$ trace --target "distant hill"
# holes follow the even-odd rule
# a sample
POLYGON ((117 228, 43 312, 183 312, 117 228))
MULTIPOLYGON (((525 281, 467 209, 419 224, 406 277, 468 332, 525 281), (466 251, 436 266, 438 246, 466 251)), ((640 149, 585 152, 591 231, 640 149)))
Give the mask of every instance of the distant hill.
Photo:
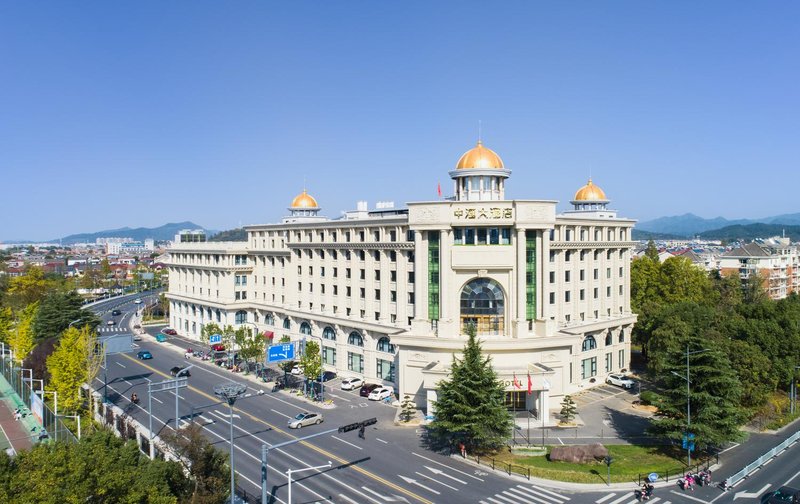
POLYGON ((701 239, 716 239, 729 241, 740 240, 752 240, 758 238, 766 238, 776 236, 787 236, 793 241, 800 241, 800 225, 767 224, 759 223, 754 224, 727 226, 721 229, 711 230, 698 234, 701 239))
POLYGON ((246 231, 242 228, 238 228, 230 230, 222 231, 212 236, 212 237, 207 240, 213 242, 232 241, 247 241, 247 235, 246 231))
MULTIPOLYGON (((133 228, 127 227, 90 233, 73 234, 60 239, 61 243, 66 245, 76 243, 88 243, 95 242, 97 238, 122 237, 129 237, 136 241, 142 241, 149 238, 158 241, 172 240, 177 233, 181 230, 188 229, 200 229, 203 227, 189 221, 178 223, 169 223, 156 228, 133 228)), ((215 231, 205 231, 209 234, 215 231)), ((56 239, 52 242, 57 242, 60 240, 56 239)))
POLYGON ((714 230, 718 230, 734 226, 745 226, 757 224, 800 225, 800 213, 792 214, 787 214, 759 219, 749 219, 729 220, 722 217, 707 219, 688 213, 678 216, 664 217, 648 221, 641 222, 636 225, 637 230, 660 234, 670 234, 682 237, 690 237, 714 230))
POLYGON ((653 240, 676 240, 683 239, 683 237, 667 233, 660 233, 641 230, 636 227, 634 227, 632 234, 632 239, 636 241, 653 240))

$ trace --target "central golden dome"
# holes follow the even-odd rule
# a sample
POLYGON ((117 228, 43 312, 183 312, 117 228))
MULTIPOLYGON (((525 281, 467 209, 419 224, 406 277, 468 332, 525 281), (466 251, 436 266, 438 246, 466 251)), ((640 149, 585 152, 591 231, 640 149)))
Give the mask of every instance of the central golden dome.
POLYGON ((504 165, 502 159, 493 151, 483 146, 482 142, 479 139, 477 146, 464 153, 459 160, 455 169, 504 169, 504 165))
POLYGON ((310 195, 304 189, 302 193, 294 198, 289 208, 318 208, 318 204, 316 200, 310 195))
POLYGON ((607 197, 602 189, 594 184, 590 178, 587 184, 579 189, 575 194, 574 201, 607 201, 607 197))

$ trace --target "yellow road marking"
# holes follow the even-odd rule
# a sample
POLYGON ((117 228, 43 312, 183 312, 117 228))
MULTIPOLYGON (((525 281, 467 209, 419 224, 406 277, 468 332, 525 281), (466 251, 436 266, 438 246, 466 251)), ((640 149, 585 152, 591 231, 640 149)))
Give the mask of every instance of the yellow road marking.
MULTIPOLYGON (((399 486, 359 466, 350 464, 350 462, 315 445, 311 444, 306 441, 299 441, 299 443, 331 459, 344 464, 370 478, 391 488, 417 500, 422 503, 427 504, 433 504, 432 502, 405 488, 399 486)), ((297 437, 249 413, 242 411, 240 408, 238 411, 253 420, 267 426, 272 430, 293 439, 297 439, 297 437)), ((157 374, 169 378, 171 377, 163 372, 157 370, 139 360, 124 354, 120 354, 124 357, 139 364, 157 374)), ((196 388, 191 386, 186 387, 196 393, 211 400, 217 400, 218 398, 196 388)))

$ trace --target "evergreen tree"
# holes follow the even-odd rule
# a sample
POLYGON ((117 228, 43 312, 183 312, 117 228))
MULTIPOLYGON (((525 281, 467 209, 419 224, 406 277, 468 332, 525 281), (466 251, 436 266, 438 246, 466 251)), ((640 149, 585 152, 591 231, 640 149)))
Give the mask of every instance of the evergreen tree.
POLYGON ((463 442, 470 452, 484 452, 498 449, 503 445, 511 434, 512 418, 505 405, 505 390, 491 365, 491 357, 483 357, 481 347, 476 337, 474 325, 467 328, 468 339, 460 360, 454 355, 448 379, 438 382, 438 399, 435 403, 435 418, 430 427, 431 438, 438 446, 445 446, 455 442, 463 442))
POLYGON ((562 408, 560 412, 562 419, 563 423, 571 423, 575 417, 577 413, 577 406, 573 399, 572 399, 570 395, 565 395, 563 400, 561 404, 562 408))
POLYGON ((711 337, 694 335, 685 339, 682 348, 674 347, 668 349, 663 371, 658 377, 659 386, 663 389, 656 418, 651 427, 651 432, 660 437, 674 441, 681 441, 687 429, 686 343, 690 351, 709 350, 689 355, 689 392, 691 420, 689 432, 695 436, 695 444, 698 449, 740 439, 739 425, 744 421, 744 412, 740 406, 742 391, 736 372, 719 344, 711 337))
POLYGON ((657 247, 656 247, 654 242, 651 238, 647 244, 645 251, 645 257, 646 257, 656 262, 659 262, 659 255, 657 247))
POLYGON ((34 330, 37 340, 41 340, 56 337, 63 331, 68 328, 70 323, 78 320, 77 325, 82 326, 87 325, 94 330, 100 323, 99 318, 90 311, 82 308, 82 299, 75 291, 65 292, 51 291, 46 294, 42 300, 34 322, 34 330))
POLYGON ((401 421, 405 422, 409 422, 415 416, 416 412, 416 406, 409 395, 405 395, 403 400, 401 404, 401 414, 400 412, 401 421))

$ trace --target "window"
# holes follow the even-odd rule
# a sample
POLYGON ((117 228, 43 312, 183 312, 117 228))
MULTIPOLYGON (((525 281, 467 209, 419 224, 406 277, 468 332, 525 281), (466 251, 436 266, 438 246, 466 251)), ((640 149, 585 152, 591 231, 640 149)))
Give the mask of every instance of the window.
POLYGON ((392 290, 391 292, 390 290, 390 302, 396 302, 397 299, 397 295, 396 291, 392 290))
POLYGON ((415 275, 413 271, 412 272, 408 272, 408 283, 413 284, 415 280, 415 275))
POLYGON ((376 281, 380 281, 381 277, 380 272, 380 270, 375 270, 374 273, 374 278, 376 281))
POLYGON ((274 326, 274 317, 272 313, 268 313, 265 317, 265 323, 268 325, 270 325, 274 326))
POLYGON ((596 267, 593 271, 593 278, 594 280, 598 280, 599 278, 599 271, 596 267))
POLYGON ((393 382, 395 380, 394 375, 395 375, 394 362, 382 359, 376 359, 376 374, 378 378, 385 381, 389 381, 393 382))
POLYGON ((380 300, 380 289, 375 289, 375 298, 376 300, 380 300))
POLYGON ((397 278, 397 273, 395 270, 391 270, 393 271, 390 271, 390 281, 392 282, 396 282, 397 278))
POLYGON ((288 317, 283 320, 283 328, 289 330, 291 327, 291 323, 289 318, 288 317))
POLYGON ((624 273, 623 267, 619 267, 619 275, 618 275, 621 279, 624 275, 623 271, 624 273))
POLYGON ((565 270, 565 282, 570 282, 571 280, 571 271, 567 270, 566 272, 565 270))
POLYGON ((598 288, 594 288, 593 291, 593 297, 594 299, 598 299, 599 295, 599 291, 598 288))
POLYGON ((408 230, 406 236, 406 241, 408 241, 413 242, 415 238, 415 231, 411 230, 408 230))
POLYGON ((356 373, 363 374, 363 355, 356 353, 352 352, 348 352, 348 370, 356 373))
POLYGON ((460 302, 461 330, 465 333, 468 326, 474 325, 478 334, 502 334, 504 330, 504 293, 498 284, 489 278, 476 278, 469 282, 461 291, 460 302))
POLYGON ((247 322, 247 312, 242 310, 235 312, 235 323, 238 324, 242 324, 247 322))
POLYGON ((366 276, 365 271, 365 269, 360 269, 360 278, 361 280, 365 280, 366 276))
POLYGON ((327 326, 323 331, 322 335, 323 339, 332 341, 336 341, 336 334, 334 329, 329 326, 327 326))
POLYGON ((549 303, 551 304, 555 304, 555 294, 556 293, 552 292, 550 293, 549 294, 549 303))
POLYGON ((397 256, 396 252, 391 250, 389 254, 390 262, 396 262, 397 256))
POLYGON ((307 322, 302 322, 300 326, 300 333, 304 335, 311 336, 312 334, 312 330, 310 324, 307 322))
POLYGON ((619 344, 620 343, 624 343, 625 341, 624 337, 625 339, 624 331, 620 331, 618 339, 619 344))
POLYGON ((609 330, 606 335, 605 342, 605 346, 611 346, 613 343, 613 339, 611 331, 609 330))
POLYGON ((582 344, 582 351, 587 351, 595 349, 597 346, 595 338, 593 336, 589 335, 584 340, 582 344))
POLYGON ((377 350, 381 352, 391 353, 394 354, 395 352, 395 346, 391 343, 389 338, 384 336, 380 338, 377 344, 377 350))
POLYGON ((580 289, 579 292, 579 300, 581 301, 585 300, 585 289, 580 289))
POLYGON ((582 379, 586 379, 597 375, 597 357, 592 357, 581 361, 581 375, 582 379))
POLYGON ((612 361, 612 353, 609 353, 605 354, 605 372, 607 373, 611 372, 613 368, 612 361))
POLYGON ((413 292, 409 292, 411 293, 408 293, 408 303, 410 304, 414 304, 415 302, 415 297, 413 292))
POLYGON ((618 364, 620 369, 622 369, 625 365, 624 356, 625 358, 625 353, 624 349, 620 349, 618 353, 618 364))
POLYGON ((351 332, 348 338, 348 344, 354 346, 363 347, 363 339, 361 335, 356 331, 352 331, 354 332, 351 332))
POLYGON ((332 366, 336 366, 336 348, 328 346, 323 346, 322 351, 322 360, 324 364, 332 366))
POLYGON ((360 288, 360 298, 363 299, 365 298, 365 288, 360 288))
POLYGON ((579 272, 579 279, 580 281, 584 281, 585 279, 585 270, 583 269, 582 268, 579 272))
POLYGON ((556 272, 552 271, 549 274, 549 280, 551 284, 555 283, 555 273, 556 272))
POLYGON ((565 302, 570 302, 571 300, 571 291, 567 290, 566 292, 565 290, 565 302))

